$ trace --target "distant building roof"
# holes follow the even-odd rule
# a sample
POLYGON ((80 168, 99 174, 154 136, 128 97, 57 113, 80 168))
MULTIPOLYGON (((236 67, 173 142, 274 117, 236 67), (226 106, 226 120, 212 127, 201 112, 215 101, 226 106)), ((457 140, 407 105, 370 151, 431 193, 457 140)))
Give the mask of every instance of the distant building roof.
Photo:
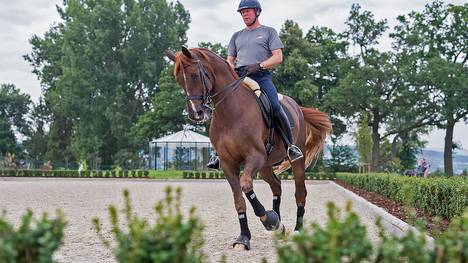
POLYGON ((156 139, 151 142, 156 143, 176 142, 180 142, 195 143, 193 142, 202 143, 211 143, 210 138, 206 136, 197 133, 189 130, 183 130, 173 134, 157 139, 156 139))

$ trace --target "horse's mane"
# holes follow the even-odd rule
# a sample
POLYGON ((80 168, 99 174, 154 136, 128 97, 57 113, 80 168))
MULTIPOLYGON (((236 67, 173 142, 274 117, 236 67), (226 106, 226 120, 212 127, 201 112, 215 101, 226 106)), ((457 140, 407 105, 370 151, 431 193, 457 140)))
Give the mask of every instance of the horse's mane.
MULTIPOLYGON (((212 65, 216 62, 220 62, 225 63, 226 66, 231 75, 236 79, 238 78, 237 74, 227 62, 227 61, 220 56, 214 52, 208 49, 204 48, 193 48, 189 50, 198 56, 202 62, 204 59, 207 63, 204 64, 204 67, 211 72, 215 72, 215 71, 212 65)), ((174 75, 177 75, 183 66, 195 63, 195 60, 191 59, 186 56, 179 50, 175 55, 175 60, 174 75)))

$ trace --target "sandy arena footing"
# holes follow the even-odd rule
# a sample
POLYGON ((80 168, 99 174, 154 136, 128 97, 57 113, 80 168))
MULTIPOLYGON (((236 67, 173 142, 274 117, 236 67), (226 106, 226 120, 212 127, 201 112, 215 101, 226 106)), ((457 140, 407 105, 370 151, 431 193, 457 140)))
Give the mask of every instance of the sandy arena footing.
MULTIPOLYGON (((205 242, 204 250, 208 257, 209 262, 220 262, 223 257, 228 262, 252 262, 259 263, 264 257, 270 262, 277 261, 271 232, 265 230, 249 205, 247 213, 252 234, 251 246, 253 250, 240 252, 231 248, 232 241, 236 238, 240 231, 231 191, 226 180, 176 180, 166 181, 139 179, 69 179, 47 178, 0 178, 0 208, 8 211, 7 218, 12 222, 19 223, 21 215, 30 207, 37 217, 44 211, 54 216, 56 208, 60 208, 64 213, 68 221, 65 235, 64 244, 54 257, 59 262, 115 262, 111 252, 100 243, 91 223, 91 219, 96 216, 102 220, 104 232, 110 229, 107 206, 113 204, 122 207, 123 201, 122 193, 125 188, 129 189, 134 209, 141 217, 154 218, 153 208, 155 203, 164 197, 164 188, 169 185, 175 187, 179 186, 183 188, 182 209, 188 211, 192 205, 197 207, 197 214, 205 224, 204 238, 205 242)), ((308 192, 305 219, 306 224, 313 222, 324 224, 327 218, 326 207, 327 202, 332 201, 343 209, 348 199, 353 203, 353 209, 360 217, 362 223, 367 227, 369 239, 376 243, 378 239, 378 234, 374 223, 378 215, 364 203, 352 198, 335 184, 325 181, 307 181, 306 186, 308 192)), ((282 218, 287 231, 292 231, 296 218, 296 210, 293 181, 282 181, 283 191, 281 209, 282 218)), ((258 197, 267 209, 271 209, 272 195, 269 187, 265 182, 257 180, 253 184, 258 197)))

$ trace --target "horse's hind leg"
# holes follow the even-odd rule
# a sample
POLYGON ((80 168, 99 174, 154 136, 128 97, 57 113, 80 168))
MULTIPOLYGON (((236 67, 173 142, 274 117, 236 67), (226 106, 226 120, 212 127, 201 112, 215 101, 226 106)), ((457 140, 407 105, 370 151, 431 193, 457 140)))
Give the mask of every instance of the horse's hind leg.
POLYGON ((295 194, 297 209, 297 214, 296 225, 294 231, 298 231, 302 229, 303 225, 303 216, 304 218, 306 200, 307 192, 305 185, 305 165, 303 157, 302 159, 296 161, 292 163, 292 170, 294 175, 295 185, 295 194))
POLYGON ((282 193, 281 182, 279 178, 274 174, 272 168, 270 167, 266 167, 262 169, 261 168, 260 173, 264 181, 268 183, 272 191, 273 197, 273 209, 278 215, 281 220, 280 210, 281 198, 282 193))

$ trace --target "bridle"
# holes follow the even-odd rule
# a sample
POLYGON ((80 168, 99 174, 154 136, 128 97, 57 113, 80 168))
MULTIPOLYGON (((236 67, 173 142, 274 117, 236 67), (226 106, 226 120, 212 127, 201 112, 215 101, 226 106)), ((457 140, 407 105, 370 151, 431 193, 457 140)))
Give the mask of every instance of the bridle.
MULTIPOLYGON (((192 53, 193 59, 197 62, 198 71, 203 89, 203 95, 186 95, 186 101, 193 101, 202 100, 202 107, 211 111, 214 111, 218 105, 219 105, 231 94, 239 87, 241 82, 245 79, 246 75, 242 76, 230 83, 224 87, 219 91, 211 95, 211 91, 208 86, 208 75, 202 63, 197 54, 192 53), (225 95, 219 99, 215 99, 222 94, 225 95), (213 100, 217 100, 216 102, 213 100)), ((185 77, 185 71, 184 76, 185 86, 187 83, 185 77)), ((219 56, 213 53, 221 59, 219 56)))

